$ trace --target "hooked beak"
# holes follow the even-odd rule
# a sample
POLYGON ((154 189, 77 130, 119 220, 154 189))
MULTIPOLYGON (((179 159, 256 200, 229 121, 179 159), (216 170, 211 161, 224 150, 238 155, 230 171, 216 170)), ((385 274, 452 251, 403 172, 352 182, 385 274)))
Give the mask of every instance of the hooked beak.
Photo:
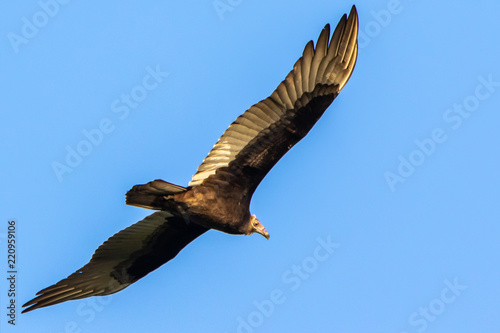
POLYGON ((254 232, 256 232, 260 234, 265 237, 265 238, 269 240, 270 236, 266 229, 263 227, 258 229, 254 232))

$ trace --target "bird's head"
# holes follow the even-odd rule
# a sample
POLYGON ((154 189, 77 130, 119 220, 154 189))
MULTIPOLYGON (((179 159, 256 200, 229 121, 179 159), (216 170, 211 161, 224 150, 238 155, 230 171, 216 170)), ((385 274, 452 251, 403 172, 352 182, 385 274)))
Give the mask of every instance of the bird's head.
POLYGON ((265 237, 267 239, 269 239, 269 234, 265 228, 261 223, 256 217, 255 215, 251 215, 250 220, 250 230, 249 234, 256 233, 258 233, 265 237))

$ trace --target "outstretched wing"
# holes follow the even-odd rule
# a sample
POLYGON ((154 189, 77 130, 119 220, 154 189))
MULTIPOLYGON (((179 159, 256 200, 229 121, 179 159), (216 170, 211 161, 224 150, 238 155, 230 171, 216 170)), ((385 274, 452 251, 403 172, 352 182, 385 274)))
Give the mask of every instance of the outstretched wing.
POLYGON ((351 76, 357 57, 357 44, 358 22, 356 8, 353 6, 348 18, 344 15, 337 26, 330 40, 330 28, 328 24, 322 31, 315 46, 312 40, 307 44, 302 55, 286 78, 268 98, 259 102, 251 107, 235 120, 223 134, 200 166, 189 184, 191 186, 227 183, 234 185, 238 183, 251 195, 262 179, 284 154, 301 139, 305 136, 338 94, 351 76))
POLYGON ((23 307, 31 306, 22 313, 63 302, 92 296, 107 295, 120 291, 173 258, 189 243, 209 229, 193 223, 187 224, 182 217, 176 216, 168 212, 162 211, 152 214, 135 224, 113 235, 96 250, 89 263, 66 278, 55 284, 38 292, 37 297, 23 305, 23 307))

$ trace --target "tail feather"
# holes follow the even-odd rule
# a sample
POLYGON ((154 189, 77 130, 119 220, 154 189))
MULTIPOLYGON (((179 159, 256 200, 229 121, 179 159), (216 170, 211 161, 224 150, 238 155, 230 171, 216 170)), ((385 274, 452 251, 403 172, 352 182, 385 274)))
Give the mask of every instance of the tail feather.
POLYGON ((131 190, 128 191, 126 195, 126 204, 143 208, 157 210, 161 210, 163 205, 161 204, 165 201, 165 197, 173 194, 182 192, 186 190, 186 188, 158 179, 143 185, 134 185, 131 190))

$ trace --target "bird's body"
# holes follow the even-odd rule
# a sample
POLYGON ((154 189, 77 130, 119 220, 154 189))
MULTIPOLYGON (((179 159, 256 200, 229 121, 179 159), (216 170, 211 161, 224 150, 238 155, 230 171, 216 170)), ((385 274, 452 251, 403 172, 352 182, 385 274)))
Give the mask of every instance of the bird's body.
POLYGON ((255 232, 269 238, 268 232, 256 217, 250 213, 249 207, 252 196, 260 182, 281 157, 306 135, 343 88, 353 71, 357 56, 357 39, 358 19, 354 5, 348 18, 344 15, 330 38, 330 26, 326 26, 320 34, 315 48, 312 41, 307 44, 302 55, 286 78, 269 97, 252 106, 234 121, 219 139, 200 166, 187 187, 178 186, 161 180, 155 180, 144 185, 136 185, 126 195, 126 204, 158 211, 111 237, 98 248, 88 264, 54 285, 40 291, 35 298, 24 305, 29 307, 24 312, 74 299, 111 294, 123 289, 173 258, 189 243, 210 229, 214 229, 230 234, 250 235, 255 232))
POLYGON ((192 219, 197 223, 206 227, 222 231, 231 234, 244 234, 243 229, 246 221, 250 219, 250 215, 249 208, 250 198, 242 193, 238 193, 238 191, 226 191, 216 187, 201 185, 174 196, 174 200, 182 205, 190 207, 189 211, 190 219, 192 219))
POLYGON ((231 234, 249 234, 246 230, 248 224, 246 223, 251 217, 249 210, 250 196, 244 191, 238 191, 236 187, 230 186, 230 183, 220 183, 213 186, 204 184, 199 186, 189 187, 175 193, 171 193, 169 189, 173 186, 180 187, 161 180, 156 180, 144 185, 136 185, 128 192, 126 200, 127 204, 138 206, 144 208, 168 211, 182 217, 188 223, 195 223, 204 227, 221 231, 231 234))

